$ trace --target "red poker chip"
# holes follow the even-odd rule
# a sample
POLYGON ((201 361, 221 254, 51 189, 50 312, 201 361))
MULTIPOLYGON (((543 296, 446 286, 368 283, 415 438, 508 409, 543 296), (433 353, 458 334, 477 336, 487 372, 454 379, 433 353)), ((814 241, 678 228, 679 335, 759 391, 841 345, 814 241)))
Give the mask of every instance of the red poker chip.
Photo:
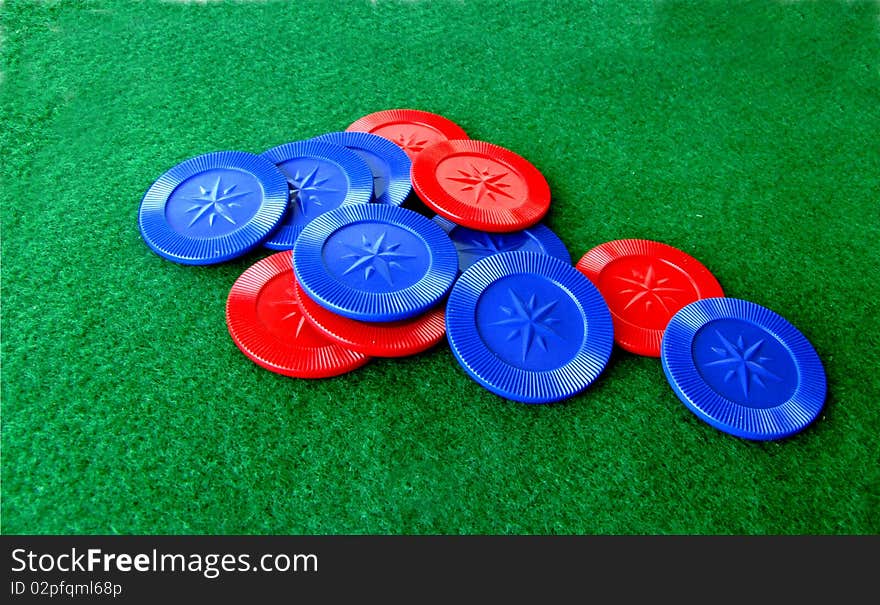
POLYGON ((548 211, 550 203, 550 188, 545 178, 536 167, 522 157, 502 147, 485 142, 467 139, 440 141, 427 148, 414 159, 411 170, 413 187, 420 199, 439 215, 461 226, 485 232, 509 232, 522 230, 539 222, 548 211))
POLYGON ((294 292, 294 273, 292 267, 292 252, 287 250, 262 259, 244 271, 234 283, 227 298, 226 313, 227 327, 234 342, 245 355, 258 365, 279 374, 301 378, 322 378, 340 375, 360 367, 369 361, 368 356, 347 349, 335 343, 313 328, 301 311, 294 292))
POLYGON ((615 340, 619 346, 631 353, 659 358, 664 331, 673 315, 687 305, 700 299, 724 296, 721 286, 708 269, 697 260, 684 252, 669 245, 654 241, 637 239, 623 239, 604 243, 590 250, 581 258, 576 267, 599 289, 610 309, 614 325, 615 340))
POLYGON ((402 357, 416 354, 431 348, 445 337, 445 313, 443 304, 412 319, 389 322, 363 322, 340 316, 323 307, 308 296, 298 281, 294 280, 294 289, 301 311, 314 328, 346 348, 373 357, 402 357))
POLYGON ((346 130, 371 133, 389 139, 403 149, 412 161, 424 148, 436 142, 452 139, 465 139, 469 137, 462 128, 450 120, 440 115, 420 110, 404 109, 395 109, 376 112, 365 116, 352 123, 346 130))

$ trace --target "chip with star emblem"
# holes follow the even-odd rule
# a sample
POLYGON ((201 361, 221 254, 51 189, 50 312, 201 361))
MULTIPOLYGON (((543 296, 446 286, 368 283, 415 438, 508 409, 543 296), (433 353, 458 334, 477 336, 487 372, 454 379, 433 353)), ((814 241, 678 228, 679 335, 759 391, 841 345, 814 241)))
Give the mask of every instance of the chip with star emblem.
POLYGON ((699 418, 717 429, 745 439, 765 441, 785 438, 801 431, 816 419, 824 405, 827 387, 825 371, 816 351, 806 337, 787 320, 770 309, 746 300, 720 297, 702 299, 689 304, 677 312, 669 322, 662 341, 661 358, 664 372, 673 390, 685 406, 699 418))
POLYGON ((684 306, 698 299, 724 296, 721 286, 711 272, 695 258, 680 250, 664 243, 641 239, 621 239, 603 243, 586 252, 575 267, 589 278, 601 292, 611 311, 615 327, 615 340, 620 347, 632 353, 659 358, 663 333, 671 317, 684 306))
POLYGON ((139 228, 143 239, 156 254, 177 263, 189 265, 210 265, 232 260, 260 245, 280 223, 288 202, 288 191, 284 176, 272 163, 257 155, 238 151, 218 151, 190 158, 169 169, 153 183, 142 198, 138 215, 139 228))
POLYGON ((429 219, 414 211, 386 204, 361 204, 342 207, 319 216, 304 228, 294 246, 293 266, 298 281, 311 299, 337 314, 360 321, 385 322, 408 319, 419 315, 438 304, 448 292, 458 273, 458 258, 455 247, 445 232, 429 219))
POLYGON ((613 345, 613 326, 609 310, 597 288, 571 265, 551 256, 534 252, 514 251, 488 256, 468 268, 457 280, 448 298, 446 310, 447 338, 455 357, 467 374, 486 389, 505 398, 525 403, 542 404, 563 401, 580 393, 597 379, 608 363, 613 345))
POLYGON ((551 195, 548 183, 539 170, 525 158, 507 149, 487 142, 469 139, 442 141, 427 147, 413 161, 411 172, 413 189, 426 206, 453 223, 479 231, 498 233, 519 231, 538 223, 549 210, 551 195))

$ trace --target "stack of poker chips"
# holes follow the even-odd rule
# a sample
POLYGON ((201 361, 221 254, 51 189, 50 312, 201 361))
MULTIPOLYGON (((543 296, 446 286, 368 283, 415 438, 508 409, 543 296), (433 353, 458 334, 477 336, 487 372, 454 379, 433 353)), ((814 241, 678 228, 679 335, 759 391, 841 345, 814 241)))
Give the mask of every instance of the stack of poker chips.
POLYGON ((461 127, 445 117, 425 111, 402 109, 370 113, 341 131, 280 145, 259 155, 235 151, 212 152, 182 162, 158 178, 144 195, 139 212, 140 232, 150 249, 170 261, 192 265, 218 264, 263 248, 271 252, 244 271, 230 288, 225 316, 232 340, 245 355, 261 367, 295 378, 327 378, 353 371, 375 357, 402 357, 420 354, 445 339, 462 369, 478 384, 505 399, 537 404, 565 401, 587 389, 607 368, 614 344, 634 354, 657 357, 674 392, 695 415, 716 428, 749 440, 779 439, 801 431, 817 417, 825 403, 826 383, 822 363, 807 339, 781 316, 755 303, 725 296, 713 274, 695 258, 667 244, 638 238, 604 242, 587 251, 574 266, 566 244, 542 221, 550 208, 551 189, 540 171, 521 155, 492 143, 471 139, 461 127))

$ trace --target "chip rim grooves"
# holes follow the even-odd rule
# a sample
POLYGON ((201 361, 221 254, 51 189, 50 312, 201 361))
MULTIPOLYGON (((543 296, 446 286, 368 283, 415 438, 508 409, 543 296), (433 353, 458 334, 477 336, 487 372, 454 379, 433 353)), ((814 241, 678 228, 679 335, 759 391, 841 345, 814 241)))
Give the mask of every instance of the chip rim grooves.
POLYGON ((374 190, 372 200, 376 203, 398 206, 402 205, 412 190, 410 178, 411 162, 410 158, 398 145, 382 136, 360 131, 341 131, 328 133, 314 137, 314 141, 322 141, 343 146, 350 150, 359 149, 365 149, 383 158, 389 169, 389 176, 386 190, 380 197, 376 197, 374 190))
POLYGON ((291 267, 292 251, 288 250, 270 255, 247 268, 235 281, 229 292, 225 309, 227 328, 232 339, 241 352, 259 366, 282 375, 300 378, 325 378, 337 376, 361 367, 371 359, 367 356, 347 349, 328 339, 326 345, 319 347, 295 347, 293 338, 286 341, 267 331, 257 313, 257 301, 263 287, 273 279, 285 273, 290 273, 290 280, 294 279, 291 267))
POLYGON ((379 204, 341 207, 318 216, 305 227, 294 245, 293 267, 296 277, 309 297, 334 313, 360 321, 396 321, 415 317, 439 303, 449 290, 458 275, 458 255, 454 245, 445 232, 429 219, 416 212, 399 207, 379 204), (323 258, 323 249, 327 239, 341 228, 362 221, 383 222, 406 229, 423 241, 430 257, 426 271, 415 283, 403 289, 390 292, 367 292, 350 287, 337 280, 327 271, 323 258))
POLYGON ((535 165, 517 153, 493 143, 471 139, 452 139, 445 141, 440 141, 423 149, 413 161, 411 173, 413 189, 425 205, 444 218, 468 228, 493 233, 508 233, 512 231, 520 231, 541 221, 550 209, 550 185, 535 165), (514 208, 480 208, 460 201, 444 189, 437 179, 437 167, 440 162, 451 155, 463 152, 480 153, 505 166, 522 180, 528 191, 521 205, 514 208))
MULTIPOLYGON (((608 241, 598 245, 587 251, 575 265, 575 268, 583 274, 598 288, 602 271, 613 261, 629 256, 647 256, 664 260, 675 266, 689 277, 692 285, 697 291, 698 300, 715 297, 724 297, 724 291, 714 274, 699 260, 680 249, 665 243, 649 239, 629 238, 608 241)), ((618 315, 609 306, 615 326, 615 342, 626 351, 639 355, 659 358, 664 329, 647 328, 626 320, 618 315)))
POLYGON ((499 396, 524 403, 535 404, 553 403, 573 397, 591 385, 606 368, 613 348, 613 325, 610 312, 599 290, 569 264, 550 256, 533 252, 513 251, 493 255, 480 260, 461 275, 454 285, 447 302, 446 310, 447 338, 455 358, 470 377, 483 387, 499 396), (570 295, 580 309, 585 321, 583 342, 574 357, 563 365, 551 370, 531 371, 516 367, 500 359, 483 341, 476 325, 475 311, 480 298, 489 286, 497 280, 521 273, 536 274, 546 278, 570 295))
POLYGON ((754 302, 735 298, 713 297, 694 301, 675 314, 667 327, 662 345, 661 360, 664 372, 671 387, 683 404, 700 419, 717 429, 742 438, 761 441, 781 439, 798 433, 811 424, 823 410, 827 391, 827 378, 820 357, 805 335, 781 315, 754 302), (704 381, 693 359, 693 340, 703 325, 719 319, 738 319, 755 325, 777 338, 790 353, 798 374, 797 388, 788 400, 772 408, 753 408, 731 400, 719 394, 704 381))
MULTIPOLYGON (((284 143, 264 151, 260 156, 272 163, 285 179, 285 189, 287 185, 287 177, 277 165, 295 159, 313 158, 335 164, 346 177, 348 184, 346 194, 338 207, 355 204, 371 203, 373 191, 373 175, 365 161, 353 151, 343 146, 331 142, 309 139, 284 143)), ((288 200, 279 228, 269 235, 263 245, 270 250, 290 250, 306 225, 283 225, 287 212, 294 212, 294 205, 288 200)))
POLYGON ((206 265, 222 263, 243 255, 260 245, 270 235, 284 215, 289 199, 286 179, 274 164, 255 154, 239 151, 216 151, 192 157, 173 166, 152 183, 144 195, 139 206, 138 219, 140 233, 145 242, 156 254, 174 262, 187 265, 206 265), (249 173, 261 186, 261 199, 260 206, 251 218, 233 231, 217 237, 189 237, 175 230, 166 220, 166 206, 171 195, 184 181, 201 173, 216 169, 238 170, 249 173))
POLYGON ((441 304, 412 319, 399 322, 363 322, 340 316, 327 309, 308 297, 299 281, 294 278, 294 289, 302 313, 314 328, 333 340, 349 349, 373 357, 381 357, 388 358, 415 355, 431 348, 445 338, 445 307, 441 304), (330 326, 330 318, 337 326, 330 326))

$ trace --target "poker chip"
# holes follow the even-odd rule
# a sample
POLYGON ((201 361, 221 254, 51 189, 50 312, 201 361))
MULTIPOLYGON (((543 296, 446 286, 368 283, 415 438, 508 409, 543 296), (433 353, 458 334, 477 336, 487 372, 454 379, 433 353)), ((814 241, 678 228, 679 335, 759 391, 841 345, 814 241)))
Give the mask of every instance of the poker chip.
POLYGON ((621 239, 607 242, 593 248, 583 255, 575 267, 596 285, 610 308, 614 322, 615 340, 621 348, 639 355, 659 357, 663 333, 671 317, 684 306, 698 299, 723 296, 722 288, 710 271, 696 259, 678 249, 663 243, 640 239, 621 239))
POLYGON ((447 338, 456 359, 468 375, 488 390, 508 399, 528 403, 548 403, 567 399, 587 388, 603 371, 609 359, 613 344, 613 326, 610 313, 600 293, 593 284, 569 264, 547 255, 531 252, 513 251, 489 256, 475 263, 460 276, 449 295, 446 312, 447 338))
POLYGON ((289 205, 281 224, 265 243, 265 247, 274 250, 291 249, 302 228, 316 217, 330 210, 346 205, 371 202, 373 188, 373 176, 368 165, 358 154, 343 146, 323 141, 306 140, 287 143, 268 150, 261 155, 276 165, 286 178, 289 191, 289 205))
POLYGON ((490 143, 468 139, 442 141, 425 148, 413 161, 411 175, 413 189, 424 203, 436 213, 458 225, 485 232, 509 232, 522 230, 539 222, 547 213, 550 203, 550 187, 541 172, 523 157, 507 149, 490 143))
POLYGON ((438 215, 432 219, 445 230, 456 247, 459 257, 459 269, 463 271, 482 258, 499 253, 518 250, 546 254, 571 264, 570 253, 560 238, 550 229, 541 223, 520 231, 505 233, 491 233, 469 229, 455 224, 438 215))
POLYGON ((301 378, 320 378, 340 375, 362 366, 369 360, 368 356, 347 349, 333 342, 311 327, 299 307, 294 290, 294 278, 291 268, 291 251, 283 251, 268 256, 245 270, 234 283, 229 293, 226 306, 226 322, 231 337, 240 350, 259 366, 283 375, 301 378))
POLYGON ((384 137, 398 145, 412 161, 425 147, 437 142, 452 139, 465 139, 469 137, 462 128, 450 120, 440 115, 426 111, 407 109, 393 109, 372 113, 353 122, 346 130, 364 132, 384 137))
POLYGON ((223 151, 204 154, 179 163, 159 177, 146 192, 140 204, 138 219, 140 232, 147 245, 157 254, 173 262, 189 265, 206 265, 225 262, 243 255, 263 242, 278 225, 288 202, 288 191, 284 177, 272 163, 257 155, 236 151, 223 151))
POLYGON ((707 298, 690 303, 677 312, 669 322, 662 341, 661 358, 663 368, 670 385, 685 406, 701 419, 719 430, 750 440, 776 440, 800 432, 817 418, 823 407, 826 395, 826 375, 818 354, 804 335, 784 318, 771 310, 752 302, 731 298, 707 298))
POLYGON ((314 137, 314 141, 324 141, 344 146, 358 154, 367 164, 373 176, 373 197, 375 202, 399 206, 403 203, 412 190, 410 178, 411 161, 402 149, 384 137, 362 132, 335 132, 314 137))
POLYGON ((373 357, 400 357, 413 355, 431 348, 443 339, 445 335, 444 306, 441 304, 423 314, 410 319, 392 322, 362 322, 338 315, 316 303, 305 293, 298 281, 294 280, 294 288, 301 310, 311 324, 330 339, 342 345, 346 348, 373 357))
POLYGON ((614 343, 631 353, 659 358, 670 387, 693 414, 717 429, 747 440, 773 440, 792 436, 814 422, 826 403, 826 375, 819 357, 805 336, 779 314, 746 300, 727 298, 710 270, 688 254, 664 243, 641 239, 616 239, 591 248, 574 266, 567 245, 543 222, 551 201, 550 187, 540 171, 522 156, 492 143, 470 139, 461 127, 441 115, 419 110, 394 109, 371 113, 339 131, 274 147, 260 155, 230 151, 204 154, 178 164, 157 179, 142 198, 138 218, 141 235, 152 251, 179 264, 206 265, 233 259, 260 245, 279 251, 250 266, 233 284, 226 302, 226 323, 234 344, 254 363, 277 374, 305 378, 337 377, 364 365, 373 357, 400 358, 424 352, 446 338, 455 359, 467 376, 497 396, 528 404, 548 404, 573 398, 592 385, 607 367, 614 343), (413 191, 436 216, 402 208, 413 191))
POLYGON ((342 207, 319 216, 305 227, 295 243, 293 265, 296 276, 308 296, 324 307, 346 317, 362 321, 380 322, 402 320, 414 317, 436 305, 449 290, 458 273, 458 260, 455 248, 445 232, 433 222, 416 212, 395 206, 376 204, 362 204, 342 207))

